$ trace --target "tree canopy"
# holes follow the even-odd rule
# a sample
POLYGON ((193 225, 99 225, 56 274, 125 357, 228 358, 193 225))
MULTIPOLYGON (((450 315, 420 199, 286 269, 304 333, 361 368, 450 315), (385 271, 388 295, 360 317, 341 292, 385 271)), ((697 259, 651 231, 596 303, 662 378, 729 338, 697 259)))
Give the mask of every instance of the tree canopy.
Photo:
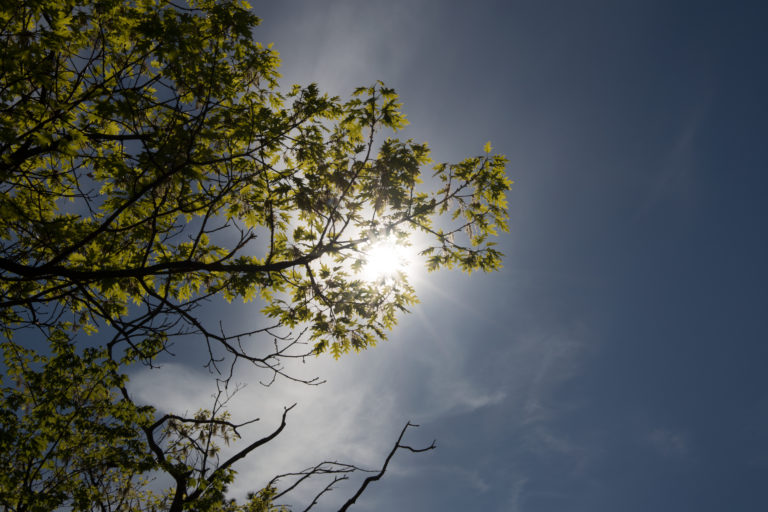
MULTIPOLYGON (((275 432, 224 458, 218 445, 239 439, 245 424, 232 423, 226 409, 235 362, 249 362, 276 376, 291 378, 283 361, 327 352, 336 357, 374 345, 417 300, 405 274, 370 281, 360 276, 369 246, 385 238, 405 245, 416 239, 429 271, 444 267, 489 271, 499 268, 501 257, 490 237, 507 228, 505 157, 490 152, 455 163, 433 163, 426 144, 393 137, 407 122, 395 91, 381 83, 356 89, 346 101, 324 93, 315 84, 280 89, 277 52, 255 41, 258 19, 245 2, 204 0, 174 2, 163 0, 22 0, 2 3, 0 14, 0 324, 4 370, 0 388, 0 503, 7 510, 277 510, 285 494, 310 475, 334 475, 326 490, 357 467, 330 462, 267 482, 243 505, 224 498, 235 473, 235 463, 277 435, 286 424, 289 406, 275 432), (203 343, 220 386, 212 407, 189 417, 160 412, 132 398, 126 374, 131 364, 151 365, 174 343, 203 343), (254 301, 264 315, 248 332, 234 332, 205 316, 206 301, 216 299, 254 301), (148 483, 157 473, 167 475, 169 486, 162 490, 148 483), (254 335, 258 344, 241 343, 254 335)), ((401 443, 405 429, 393 447, 417 450, 401 443)))

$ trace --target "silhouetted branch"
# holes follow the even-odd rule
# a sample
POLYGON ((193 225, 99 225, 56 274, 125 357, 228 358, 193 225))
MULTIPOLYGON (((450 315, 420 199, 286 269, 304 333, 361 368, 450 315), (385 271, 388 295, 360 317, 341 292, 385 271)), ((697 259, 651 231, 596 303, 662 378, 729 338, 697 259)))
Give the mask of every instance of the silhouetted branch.
POLYGON ((296 476, 300 477, 291 485, 273 497, 274 501, 288 494, 304 482, 314 476, 332 474, 348 474, 356 471, 371 472, 373 471, 362 469, 353 465, 336 462, 325 461, 299 472, 291 473, 287 473, 275 476, 266 487, 276 487, 279 480, 290 477, 296 476))
MULTIPOLYGON (((288 412, 294 408, 296 403, 284 409, 279 427, 269 435, 258 440, 252 443, 232 456, 219 466, 205 479, 208 484, 212 483, 219 475, 225 471, 237 461, 242 459, 255 449, 269 442, 279 435, 286 426, 286 419, 288 412)), ((194 492, 189 494, 185 501, 192 502, 204 491, 205 487, 199 487, 194 492)))
POLYGON ((375 475, 366 478, 358 490, 339 510, 339 512, 345 512, 349 507, 353 505, 362 494, 370 483, 377 481, 382 478, 387 469, 389 462, 399 448, 406 449, 414 453, 418 453, 428 451, 436 448, 435 440, 427 447, 418 449, 405 445, 400 444, 406 431, 410 427, 416 427, 420 426, 409 422, 403 428, 395 444, 386 459, 380 471, 375 475))
POLYGON ((345 476, 336 477, 327 485, 319 492, 317 493, 310 504, 305 508, 303 512, 308 512, 313 506, 317 504, 321 496, 327 492, 331 491, 334 485, 340 481, 346 480, 349 478, 346 474, 345 476))

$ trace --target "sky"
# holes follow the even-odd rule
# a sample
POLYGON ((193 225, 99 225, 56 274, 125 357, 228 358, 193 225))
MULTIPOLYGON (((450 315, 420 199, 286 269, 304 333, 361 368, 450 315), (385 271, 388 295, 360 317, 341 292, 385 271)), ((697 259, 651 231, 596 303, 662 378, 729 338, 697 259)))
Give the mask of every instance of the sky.
MULTIPOLYGON (((381 80, 398 91, 411 124, 401 136, 429 142, 435 161, 454 161, 481 153, 486 140, 510 159, 508 172, 515 183, 509 195, 510 231, 498 240, 505 257, 504 270, 490 275, 443 272, 415 279, 421 301, 382 344, 361 354, 311 361, 297 370, 328 381, 314 389, 282 381, 263 389, 247 371, 240 376, 249 385, 232 400, 234 417, 260 416, 253 438, 276 427, 283 406, 298 402, 281 437, 240 465, 234 495, 241 495, 276 473, 299 469, 327 459, 378 467, 407 420, 422 425, 406 435, 415 447, 437 440, 437 450, 422 454, 399 453, 384 478, 370 486, 354 510, 533 512, 566 511, 768 511, 765 482, 768 477, 768 310, 768 207, 768 67, 766 63, 768 4, 760 2, 590 1, 289 0, 251 3, 263 22, 255 38, 273 44, 282 57, 282 84, 317 82, 322 90, 345 97, 355 87, 381 80)), ((204 369, 180 361, 133 377, 134 392, 168 408, 205 406, 211 388, 204 369)), ((318 510, 335 510, 352 492, 354 484, 325 496, 318 510)), ((220 313, 243 323, 253 312, 236 305, 220 313)))

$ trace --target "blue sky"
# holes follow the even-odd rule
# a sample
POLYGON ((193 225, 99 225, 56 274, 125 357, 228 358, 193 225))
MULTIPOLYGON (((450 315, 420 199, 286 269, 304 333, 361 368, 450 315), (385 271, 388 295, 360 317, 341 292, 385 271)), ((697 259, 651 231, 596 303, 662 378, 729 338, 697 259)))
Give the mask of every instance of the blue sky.
MULTIPOLYGON (((241 467, 237 492, 275 472, 299 469, 328 457, 378 466, 406 419, 423 425, 410 437, 416 445, 438 439, 438 450, 422 455, 400 454, 384 479, 370 487, 356 508, 361 511, 402 510, 545 512, 552 511, 768 510, 768 379, 767 308, 768 68, 765 63, 767 5, 760 2, 612 1, 293 1, 252 3, 263 24, 255 35, 282 55, 283 84, 318 82, 322 90, 343 96, 378 79, 398 89, 411 124, 402 135, 429 142, 436 161, 453 161, 480 153, 486 140, 509 158, 511 232, 499 241, 506 256, 504 271, 492 275, 430 274, 416 283, 422 302, 378 348, 337 361, 321 359, 302 369, 329 381, 313 390, 280 382, 266 390, 252 383, 237 397, 236 415, 259 415, 267 432, 284 404, 300 402, 279 442, 241 467)), ((136 392, 150 397, 159 382, 166 386, 168 407, 194 403, 207 393, 193 368, 178 365, 133 379, 136 392)), ((343 487, 320 510, 333 510, 347 497, 343 487)), ((247 317, 247 309, 233 307, 228 315, 247 317)))

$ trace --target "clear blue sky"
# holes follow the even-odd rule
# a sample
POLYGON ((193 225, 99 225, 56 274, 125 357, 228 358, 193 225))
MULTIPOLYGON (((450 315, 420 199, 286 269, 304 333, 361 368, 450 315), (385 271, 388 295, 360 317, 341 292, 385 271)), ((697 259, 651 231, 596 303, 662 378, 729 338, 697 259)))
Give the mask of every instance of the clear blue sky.
MULTIPOLYGON (((767 2, 608 1, 293 1, 252 3, 263 24, 256 35, 263 43, 274 42, 283 59, 283 84, 318 82, 322 90, 341 95, 380 79, 399 90, 411 125, 403 135, 430 142, 435 160, 452 161, 479 153, 487 140, 510 158, 509 172, 515 183, 510 199, 511 233, 500 240, 506 256, 504 271, 491 276, 431 275, 418 285, 423 304, 394 331, 389 342, 343 361, 317 361, 317 372, 329 381, 320 391, 253 390, 273 411, 256 410, 266 429, 283 402, 300 393, 298 412, 278 451, 256 461, 304 465, 330 457, 377 465, 406 419, 422 424, 413 443, 438 439, 438 450, 422 455, 400 454, 389 474, 366 492, 356 510, 533 512, 760 511, 768 510, 768 341, 766 337, 768 318, 768 64, 767 2)), ((345 496, 342 488, 321 510, 333 510, 345 496)), ((260 475, 274 468, 242 468, 241 475, 260 475)))

